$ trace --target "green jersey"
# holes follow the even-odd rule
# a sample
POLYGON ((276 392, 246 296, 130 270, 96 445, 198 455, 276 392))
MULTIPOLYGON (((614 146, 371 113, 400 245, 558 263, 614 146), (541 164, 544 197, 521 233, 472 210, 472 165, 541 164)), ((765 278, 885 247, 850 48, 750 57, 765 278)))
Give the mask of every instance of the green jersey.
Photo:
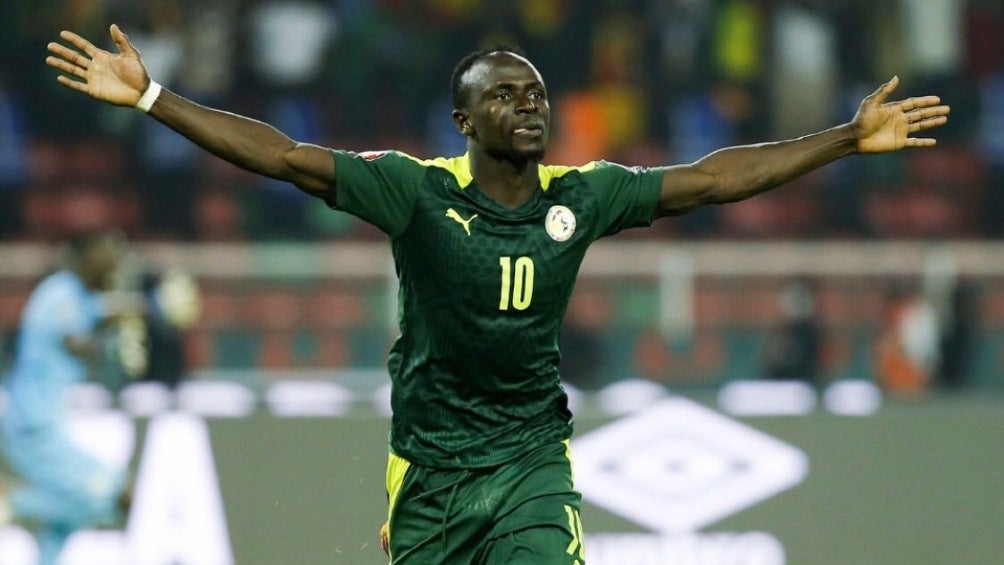
POLYGON ((629 227, 650 225, 661 187, 660 171, 630 168, 599 161, 580 167, 538 166, 540 187, 528 202, 511 210, 488 198, 473 180, 468 156, 420 160, 399 152, 361 153, 334 151, 337 173, 337 201, 328 203, 380 228, 390 236, 397 275, 400 281, 398 315, 400 333, 391 350, 388 366, 392 382, 391 450, 416 464, 440 468, 482 467, 505 462, 529 450, 571 437, 571 416, 558 374, 558 334, 582 259, 593 240, 629 227))

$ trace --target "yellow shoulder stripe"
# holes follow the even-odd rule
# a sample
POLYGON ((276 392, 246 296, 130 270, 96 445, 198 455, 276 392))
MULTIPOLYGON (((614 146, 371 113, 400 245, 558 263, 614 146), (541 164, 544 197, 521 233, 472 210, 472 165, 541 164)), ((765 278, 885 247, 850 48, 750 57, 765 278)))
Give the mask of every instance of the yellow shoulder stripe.
POLYGON ((548 190, 553 179, 561 177, 573 171, 582 172, 587 172, 593 170, 597 163, 594 161, 578 167, 568 166, 546 165, 538 165, 538 173, 541 186, 544 191, 548 190))
MULTIPOLYGON (((448 171, 455 177, 461 189, 465 189, 473 180, 470 164, 469 154, 450 158, 439 157, 432 159, 419 159, 405 153, 400 154, 424 166, 431 167, 438 167, 448 171)), ((596 166, 596 161, 579 166, 538 165, 538 174, 542 190, 548 190, 553 179, 561 177, 573 171, 586 172, 593 170, 596 166)))
POLYGON ((473 180, 473 176, 470 169, 470 162, 469 157, 466 153, 462 156, 450 158, 438 157, 439 158, 421 160, 405 153, 400 153, 404 156, 424 166, 442 168, 450 172, 456 179, 461 189, 466 188, 473 180))

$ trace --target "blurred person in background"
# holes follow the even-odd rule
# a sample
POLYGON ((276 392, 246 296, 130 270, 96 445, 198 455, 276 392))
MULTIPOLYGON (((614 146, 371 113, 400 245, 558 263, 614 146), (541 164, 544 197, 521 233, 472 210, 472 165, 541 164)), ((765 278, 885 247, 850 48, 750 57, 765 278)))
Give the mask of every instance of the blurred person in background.
POLYGON ((7 400, 1 421, 0 451, 18 480, 17 486, 0 487, 0 521, 11 520, 34 528, 40 551, 40 565, 54 565, 70 535, 81 528, 113 524, 122 518, 120 506, 127 482, 125 469, 110 468, 78 447, 69 437, 66 400, 70 389, 115 358, 125 372, 138 373, 146 368, 141 329, 135 325, 143 310, 142 301, 133 295, 112 292, 113 280, 126 249, 124 240, 115 232, 95 231, 76 236, 69 241, 66 266, 45 277, 32 292, 22 314, 12 368, 2 381, 7 400), (111 342, 103 332, 111 321, 121 325, 111 342))
POLYGON ((946 311, 939 329, 940 343, 940 363, 938 367, 936 381, 944 390, 959 391, 969 384, 969 375, 974 357, 976 340, 978 332, 981 313, 977 290, 972 280, 960 277, 950 290, 946 311))
POLYGON ((503 47, 473 52, 458 62, 451 79, 454 125, 466 141, 467 152, 461 157, 421 160, 397 151, 353 153, 298 142, 260 121, 202 106, 163 88, 148 76, 139 53, 115 24, 109 30, 120 53, 110 53, 71 31, 59 36, 75 49, 53 41, 46 63, 63 72, 58 82, 102 102, 140 109, 212 153, 244 169, 287 182, 382 229, 390 237, 400 283, 399 336, 389 356, 393 411, 387 479, 389 518, 380 537, 394 564, 471 563, 584 564, 579 494, 573 488, 568 448, 573 424, 558 374, 558 334, 585 250, 594 240, 706 205, 738 201, 769 190, 846 155, 933 146, 936 140, 911 136, 946 123, 949 110, 936 95, 886 101, 900 81, 895 77, 863 100, 851 122, 798 139, 722 149, 689 164, 654 168, 629 168, 602 161, 576 167, 542 165, 549 135, 550 108, 544 79, 522 53, 503 47))
POLYGON ((806 280, 790 281, 782 290, 779 299, 780 321, 768 337, 764 357, 766 374, 770 379, 783 380, 801 380, 814 385, 818 384, 822 331, 818 318, 813 288, 806 280))
POLYGON ((929 389, 940 363, 940 346, 939 323, 937 310, 920 289, 904 284, 894 284, 887 293, 881 328, 875 344, 875 362, 876 380, 884 389, 895 395, 906 398, 917 397, 929 389))
POLYGON ((148 307, 144 319, 146 327, 148 359, 146 370, 136 376, 137 380, 162 384, 172 390, 176 389, 187 376, 189 366, 184 343, 185 333, 195 325, 201 313, 201 297, 195 280, 190 274, 177 269, 151 270, 143 272, 136 284, 148 307))

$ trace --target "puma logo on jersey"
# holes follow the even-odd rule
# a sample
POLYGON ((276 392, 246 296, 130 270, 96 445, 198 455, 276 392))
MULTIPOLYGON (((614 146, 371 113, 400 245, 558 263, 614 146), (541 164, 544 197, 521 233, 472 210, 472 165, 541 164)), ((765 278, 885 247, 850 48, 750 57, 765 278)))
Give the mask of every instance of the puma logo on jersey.
POLYGON ((472 235, 471 234, 470 228, 469 224, 478 217, 478 214, 474 214, 468 220, 464 220, 457 211, 452 208, 448 208, 446 212, 446 217, 451 218, 462 226, 468 236, 472 235))

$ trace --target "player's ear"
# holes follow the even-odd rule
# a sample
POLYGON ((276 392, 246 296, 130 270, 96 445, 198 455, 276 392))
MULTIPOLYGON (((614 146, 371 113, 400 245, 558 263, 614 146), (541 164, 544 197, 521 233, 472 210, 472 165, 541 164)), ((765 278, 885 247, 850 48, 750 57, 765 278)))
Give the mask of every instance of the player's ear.
POLYGON ((469 115, 465 111, 459 110, 453 110, 453 118, 456 127, 459 132, 466 137, 470 137, 473 135, 474 131, 473 127, 470 121, 469 115))

